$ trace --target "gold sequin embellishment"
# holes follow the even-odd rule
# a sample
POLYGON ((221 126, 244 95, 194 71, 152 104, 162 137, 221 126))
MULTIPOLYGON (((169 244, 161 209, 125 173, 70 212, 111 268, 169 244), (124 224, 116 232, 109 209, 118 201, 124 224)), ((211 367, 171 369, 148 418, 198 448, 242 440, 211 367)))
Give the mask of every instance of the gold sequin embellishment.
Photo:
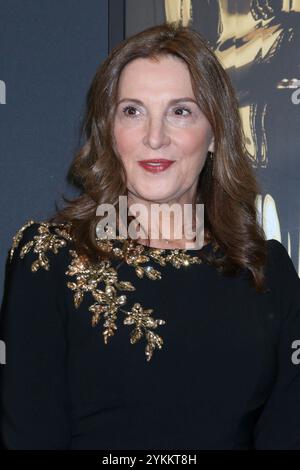
MULTIPOLYGON (((80 306, 86 292, 90 292, 94 300, 93 304, 89 306, 92 326, 98 325, 102 317, 105 318, 103 336, 106 345, 109 337, 113 336, 117 329, 116 322, 119 311, 126 314, 122 324, 134 326, 130 336, 131 345, 135 343, 145 336, 146 342, 145 352, 147 361, 152 358, 153 352, 156 348, 161 349, 163 345, 163 338, 154 331, 157 327, 166 324, 165 320, 152 318, 152 308, 145 308, 136 301, 128 311, 123 308, 127 302, 126 291, 135 291, 135 287, 129 281, 119 280, 118 269, 123 262, 133 267, 138 278, 146 277, 152 280, 161 280, 161 272, 150 264, 152 260, 162 267, 168 263, 178 269, 193 264, 201 264, 202 260, 196 256, 191 256, 183 249, 169 249, 165 250, 134 243, 132 240, 116 238, 115 240, 105 240, 97 239, 97 244, 107 252, 113 254, 115 259, 120 261, 117 267, 112 266, 111 260, 99 260, 96 264, 82 256, 79 256, 75 250, 69 249, 72 260, 65 274, 74 278, 72 281, 67 281, 67 285, 74 293, 74 305, 76 309, 80 306)), ((46 253, 50 251, 57 253, 60 248, 65 247, 68 241, 72 241, 68 228, 68 224, 60 224, 45 222, 38 222, 38 233, 19 250, 21 259, 31 250, 37 254, 37 258, 31 265, 32 272, 36 272, 41 267, 49 271, 49 260, 46 253)), ((22 239, 24 230, 36 222, 30 219, 14 236, 9 258, 12 259, 14 251, 22 239)))

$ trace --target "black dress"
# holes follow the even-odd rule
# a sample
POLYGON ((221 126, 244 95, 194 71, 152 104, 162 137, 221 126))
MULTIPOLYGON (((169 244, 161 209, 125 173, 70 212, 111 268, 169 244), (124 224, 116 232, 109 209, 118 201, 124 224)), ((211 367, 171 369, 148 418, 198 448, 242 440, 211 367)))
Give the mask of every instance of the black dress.
MULTIPOLYGON (((226 277, 205 262, 193 262, 195 252, 191 250, 167 250, 163 252, 140 245, 139 249, 121 248, 116 239, 107 249, 113 249, 118 258, 94 264, 78 257, 66 226, 30 221, 16 233, 8 257, 4 297, 2 306, 0 338, 6 343, 6 364, 1 365, 1 435, 6 449, 195 449, 300 449, 300 280, 285 247, 274 239, 268 241, 268 259, 266 270, 269 292, 258 294, 244 275, 226 277)), ((201 250, 214 250, 214 245, 208 243, 201 250)))

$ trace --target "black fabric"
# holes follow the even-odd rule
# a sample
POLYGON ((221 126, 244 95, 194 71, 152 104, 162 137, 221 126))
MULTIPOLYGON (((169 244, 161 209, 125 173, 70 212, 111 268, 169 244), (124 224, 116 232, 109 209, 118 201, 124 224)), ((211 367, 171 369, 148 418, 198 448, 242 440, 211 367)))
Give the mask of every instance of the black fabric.
MULTIPOLYGON (((2 306, 0 338, 6 342, 6 364, 1 366, 1 435, 6 449, 282 449, 300 449, 300 366, 292 362, 293 342, 300 339, 300 280, 285 247, 274 239, 268 241, 267 281, 270 291, 264 294, 257 293, 244 277, 231 278, 222 276, 212 267, 205 264, 176 268, 170 265, 156 266, 162 274, 162 279, 138 278, 132 265, 124 264, 118 270, 120 280, 132 282, 137 290, 126 293, 127 301, 124 309, 138 301, 144 308, 153 308, 153 318, 166 320, 156 331, 164 340, 163 349, 156 349, 151 360, 147 363, 145 353, 146 340, 142 338, 135 344, 130 343, 131 325, 123 325, 124 313, 119 312, 115 334, 104 345, 103 336, 103 320, 93 328, 89 307, 94 301, 88 292, 77 310, 74 306, 74 294, 67 284, 72 278, 66 274, 71 260, 71 241, 56 254, 49 252, 50 269, 31 272, 31 265, 37 258, 37 253, 30 252, 20 259, 20 249, 36 234, 38 223, 28 227, 6 270, 5 293, 2 306)), ((213 249, 208 245, 202 249, 213 249)))

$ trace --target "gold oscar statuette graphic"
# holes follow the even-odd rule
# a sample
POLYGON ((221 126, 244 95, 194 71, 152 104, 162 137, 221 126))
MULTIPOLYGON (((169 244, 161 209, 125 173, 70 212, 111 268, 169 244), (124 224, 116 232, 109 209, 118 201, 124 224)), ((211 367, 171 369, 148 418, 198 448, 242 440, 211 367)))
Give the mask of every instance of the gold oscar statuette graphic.
POLYGON ((184 27, 188 25, 192 19, 192 0, 165 0, 165 13, 167 22, 176 22, 181 21, 184 27))

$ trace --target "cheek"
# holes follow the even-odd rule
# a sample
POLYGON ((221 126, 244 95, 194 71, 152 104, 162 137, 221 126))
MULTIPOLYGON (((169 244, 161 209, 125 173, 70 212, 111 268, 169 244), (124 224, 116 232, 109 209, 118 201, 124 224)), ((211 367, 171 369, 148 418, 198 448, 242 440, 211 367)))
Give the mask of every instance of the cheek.
POLYGON ((136 149, 137 134, 136 130, 125 128, 120 126, 116 126, 114 132, 115 139, 116 143, 116 146, 121 158, 126 158, 127 155, 130 154, 132 155, 132 151, 135 147, 136 149))
POLYGON ((182 150, 184 154, 187 158, 196 156, 200 158, 205 155, 206 155, 210 139, 210 132, 206 129, 198 128, 196 129, 191 129, 180 135, 178 135, 178 145, 182 150))

